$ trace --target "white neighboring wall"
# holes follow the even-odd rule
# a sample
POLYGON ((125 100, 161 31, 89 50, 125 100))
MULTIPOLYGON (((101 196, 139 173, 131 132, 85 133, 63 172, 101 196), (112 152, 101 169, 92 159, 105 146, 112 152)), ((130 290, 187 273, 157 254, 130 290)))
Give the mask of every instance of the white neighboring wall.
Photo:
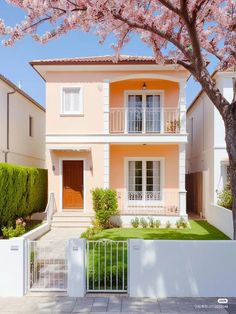
MULTIPOLYGON (((225 137, 225 132, 223 120, 218 111, 214 106, 205 93, 202 93, 187 112, 187 131, 189 134, 189 141, 187 145, 187 157, 186 173, 203 172, 203 215, 212 223, 218 222, 215 226, 219 228, 221 231, 225 232, 224 222, 222 220, 222 227, 220 223, 221 218, 225 216, 225 211, 222 209, 218 209, 212 212, 212 204, 217 204, 218 198, 217 193, 222 190, 224 185, 223 174, 225 170, 223 168, 223 161, 228 159, 228 155, 226 150, 225 137), (216 219, 212 219, 214 214, 216 219)), ((231 101, 233 96, 232 77, 236 75, 234 72, 217 72, 215 76, 217 86, 229 102, 231 101)), ((230 225, 227 230, 227 235, 231 234, 230 225)))
POLYGON ((236 258, 236 241, 175 241, 135 240, 130 240, 129 263, 130 261, 129 272, 129 297, 148 297, 152 298, 171 297, 231 297, 235 296, 235 290, 236 274, 235 270, 236 258))
POLYGON ((27 166, 32 166, 41 168, 45 168, 45 110, 43 108, 11 82, 4 78, 0 74, 0 151, 0 162, 5 162, 15 164, 27 166), (7 94, 13 92, 15 89, 15 93, 9 95, 9 149, 7 145, 7 94), (32 117, 32 136, 29 135, 29 118, 32 117))

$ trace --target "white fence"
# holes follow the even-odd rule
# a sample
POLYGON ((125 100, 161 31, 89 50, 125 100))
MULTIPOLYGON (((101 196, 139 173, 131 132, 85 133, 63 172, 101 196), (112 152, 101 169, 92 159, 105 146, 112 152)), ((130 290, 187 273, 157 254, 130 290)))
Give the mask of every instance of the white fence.
POLYGON ((176 241, 134 240, 130 240, 129 263, 129 295, 132 297, 152 297, 150 298, 162 297, 236 297, 236 292, 235 284, 236 282, 236 272, 235 268, 236 262, 236 241, 176 241))
MULTIPOLYGON (((130 297, 148 297, 152 298, 163 297, 236 297, 236 291, 235 287, 236 277, 236 241, 191 241, 176 241, 144 240, 129 240, 128 249, 128 260, 127 264, 128 272, 128 293, 130 297)), ((27 240, 20 238, 9 240, 0 240, 0 247, 1 256, 0 263, 0 296, 21 296, 27 292, 27 277, 29 264, 27 248, 27 240)), ((68 271, 67 292, 70 297, 83 297, 86 293, 86 241, 83 239, 71 239, 68 243, 68 271)))
POLYGON ((0 252, 1 256, 0 261, 0 297, 5 297, 14 296, 19 297, 24 295, 26 291, 27 287, 27 241, 21 238, 16 238, 9 240, 0 240, 0 252))
POLYGON ((223 207, 219 206, 215 204, 212 204, 208 206, 207 214, 207 218, 206 216, 208 222, 213 225, 224 233, 233 240, 233 224, 232 211, 223 207))

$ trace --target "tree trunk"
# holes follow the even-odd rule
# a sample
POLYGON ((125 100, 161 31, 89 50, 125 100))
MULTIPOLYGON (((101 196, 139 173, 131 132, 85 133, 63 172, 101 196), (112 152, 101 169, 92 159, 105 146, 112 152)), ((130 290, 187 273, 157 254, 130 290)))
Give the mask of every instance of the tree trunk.
POLYGON ((236 113, 234 108, 236 104, 232 105, 231 103, 229 111, 228 109, 226 113, 225 112, 225 117, 223 117, 225 126, 225 134, 226 148, 228 153, 229 159, 231 187, 232 194, 233 200, 232 210, 233 222, 233 239, 235 239, 236 241, 236 113))

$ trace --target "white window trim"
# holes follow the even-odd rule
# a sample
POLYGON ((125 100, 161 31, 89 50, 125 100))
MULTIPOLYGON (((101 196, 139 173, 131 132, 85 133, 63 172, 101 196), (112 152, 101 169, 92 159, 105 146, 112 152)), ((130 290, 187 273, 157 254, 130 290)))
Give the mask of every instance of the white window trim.
MULTIPOLYGON (((164 121, 164 114, 163 110, 164 106, 164 90, 155 90, 148 89, 144 90, 125 90, 124 93, 125 114, 125 133, 128 133, 127 128, 127 118, 128 100, 128 96, 131 95, 142 95, 142 110, 146 108, 146 99, 144 102, 144 98, 143 96, 146 95, 150 94, 153 95, 159 95, 160 97, 160 102, 161 120, 161 133, 163 133, 164 127, 163 123, 164 121)), ((146 134, 146 131, 147 130, 143 129, 142 133, 146 134)))
POLYGON ((140 205, 144 204, 151 205, 157 204, 158 205, 163 205, 165 202, 164 188, 164 184, 165 170, 164 172, 165 166, 165 158, 163 157, 125 157, 124 159, 125 165, 124 170, 125 168, 125 175, 124 173, 125 183, 125 208, 128 208, 128 205, 134 203, 140 203, 140 205), (155 201, 146 201, 142 200, 138 201, 129 201, 127 197, 128 189, 129 178, 128 163, 130 161, 160 161, 160 191, 162 194, 162 199, 159 201, 153 200, 155 201))
POLYGON ((225 188, 228 182, 227 177, 227 168, 229 165, 229 161, 221 161, 221 170, 222 182, 223 188, 225 188))
POLYGON ((79 158, 65 157, 61 157, 63 158, 59 158, 59 169, 60 187, 60 209, 63 213, 63 211, 69 212, 70 210, 68 209, 64 209, 63 206, 63 161, 74 160, 83 161, 83 208, 75 208, 71 209, 71 211, 77 211, 81 212, 81 211, 85 212, 86 206, 86 180, 85 169, 87 169, 87 167, 86 158, 79 158))
POLYGON ((61 87, 61 101, 60 112, 60 116, 70 117, 71 116, 84 116, 84 112, 83 95, 83 87, 79 86, 71 85, 61 87), (67 89, 78 89, 80 90, 79 95, 79 100, 81 105, 81 109, 79 111, 71 112, 67 113, 63 112, 64 96, 64 90, 67 89))

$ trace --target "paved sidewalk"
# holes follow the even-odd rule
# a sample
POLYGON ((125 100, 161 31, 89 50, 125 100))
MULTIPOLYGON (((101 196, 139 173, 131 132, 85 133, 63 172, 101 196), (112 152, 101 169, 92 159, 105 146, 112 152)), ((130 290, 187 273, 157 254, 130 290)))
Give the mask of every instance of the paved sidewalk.
POLYGON ((0 298, 0 313, 3 314, 11 313, 28 314, 33 314, 44 313, 42 314, 67 313, 124 313, 128 314, 137 313, 145 313, 149 314, 154 313, 173 313, 177 314, 182 313, 190 314, 203 313, 221 314, 236 313, 236 298, 230 298, 228 305, 220 306, 217 301, 217 298, 178 298, 156 299, 149 299, 145 298, 139 299, 129 298, 125 296, 117 296, 101 297, 89 296, 82 298, 72 298, 65 296, 56 296, 52 295, 42 296, 35 296, 33 295, 20 298, 0 298))

